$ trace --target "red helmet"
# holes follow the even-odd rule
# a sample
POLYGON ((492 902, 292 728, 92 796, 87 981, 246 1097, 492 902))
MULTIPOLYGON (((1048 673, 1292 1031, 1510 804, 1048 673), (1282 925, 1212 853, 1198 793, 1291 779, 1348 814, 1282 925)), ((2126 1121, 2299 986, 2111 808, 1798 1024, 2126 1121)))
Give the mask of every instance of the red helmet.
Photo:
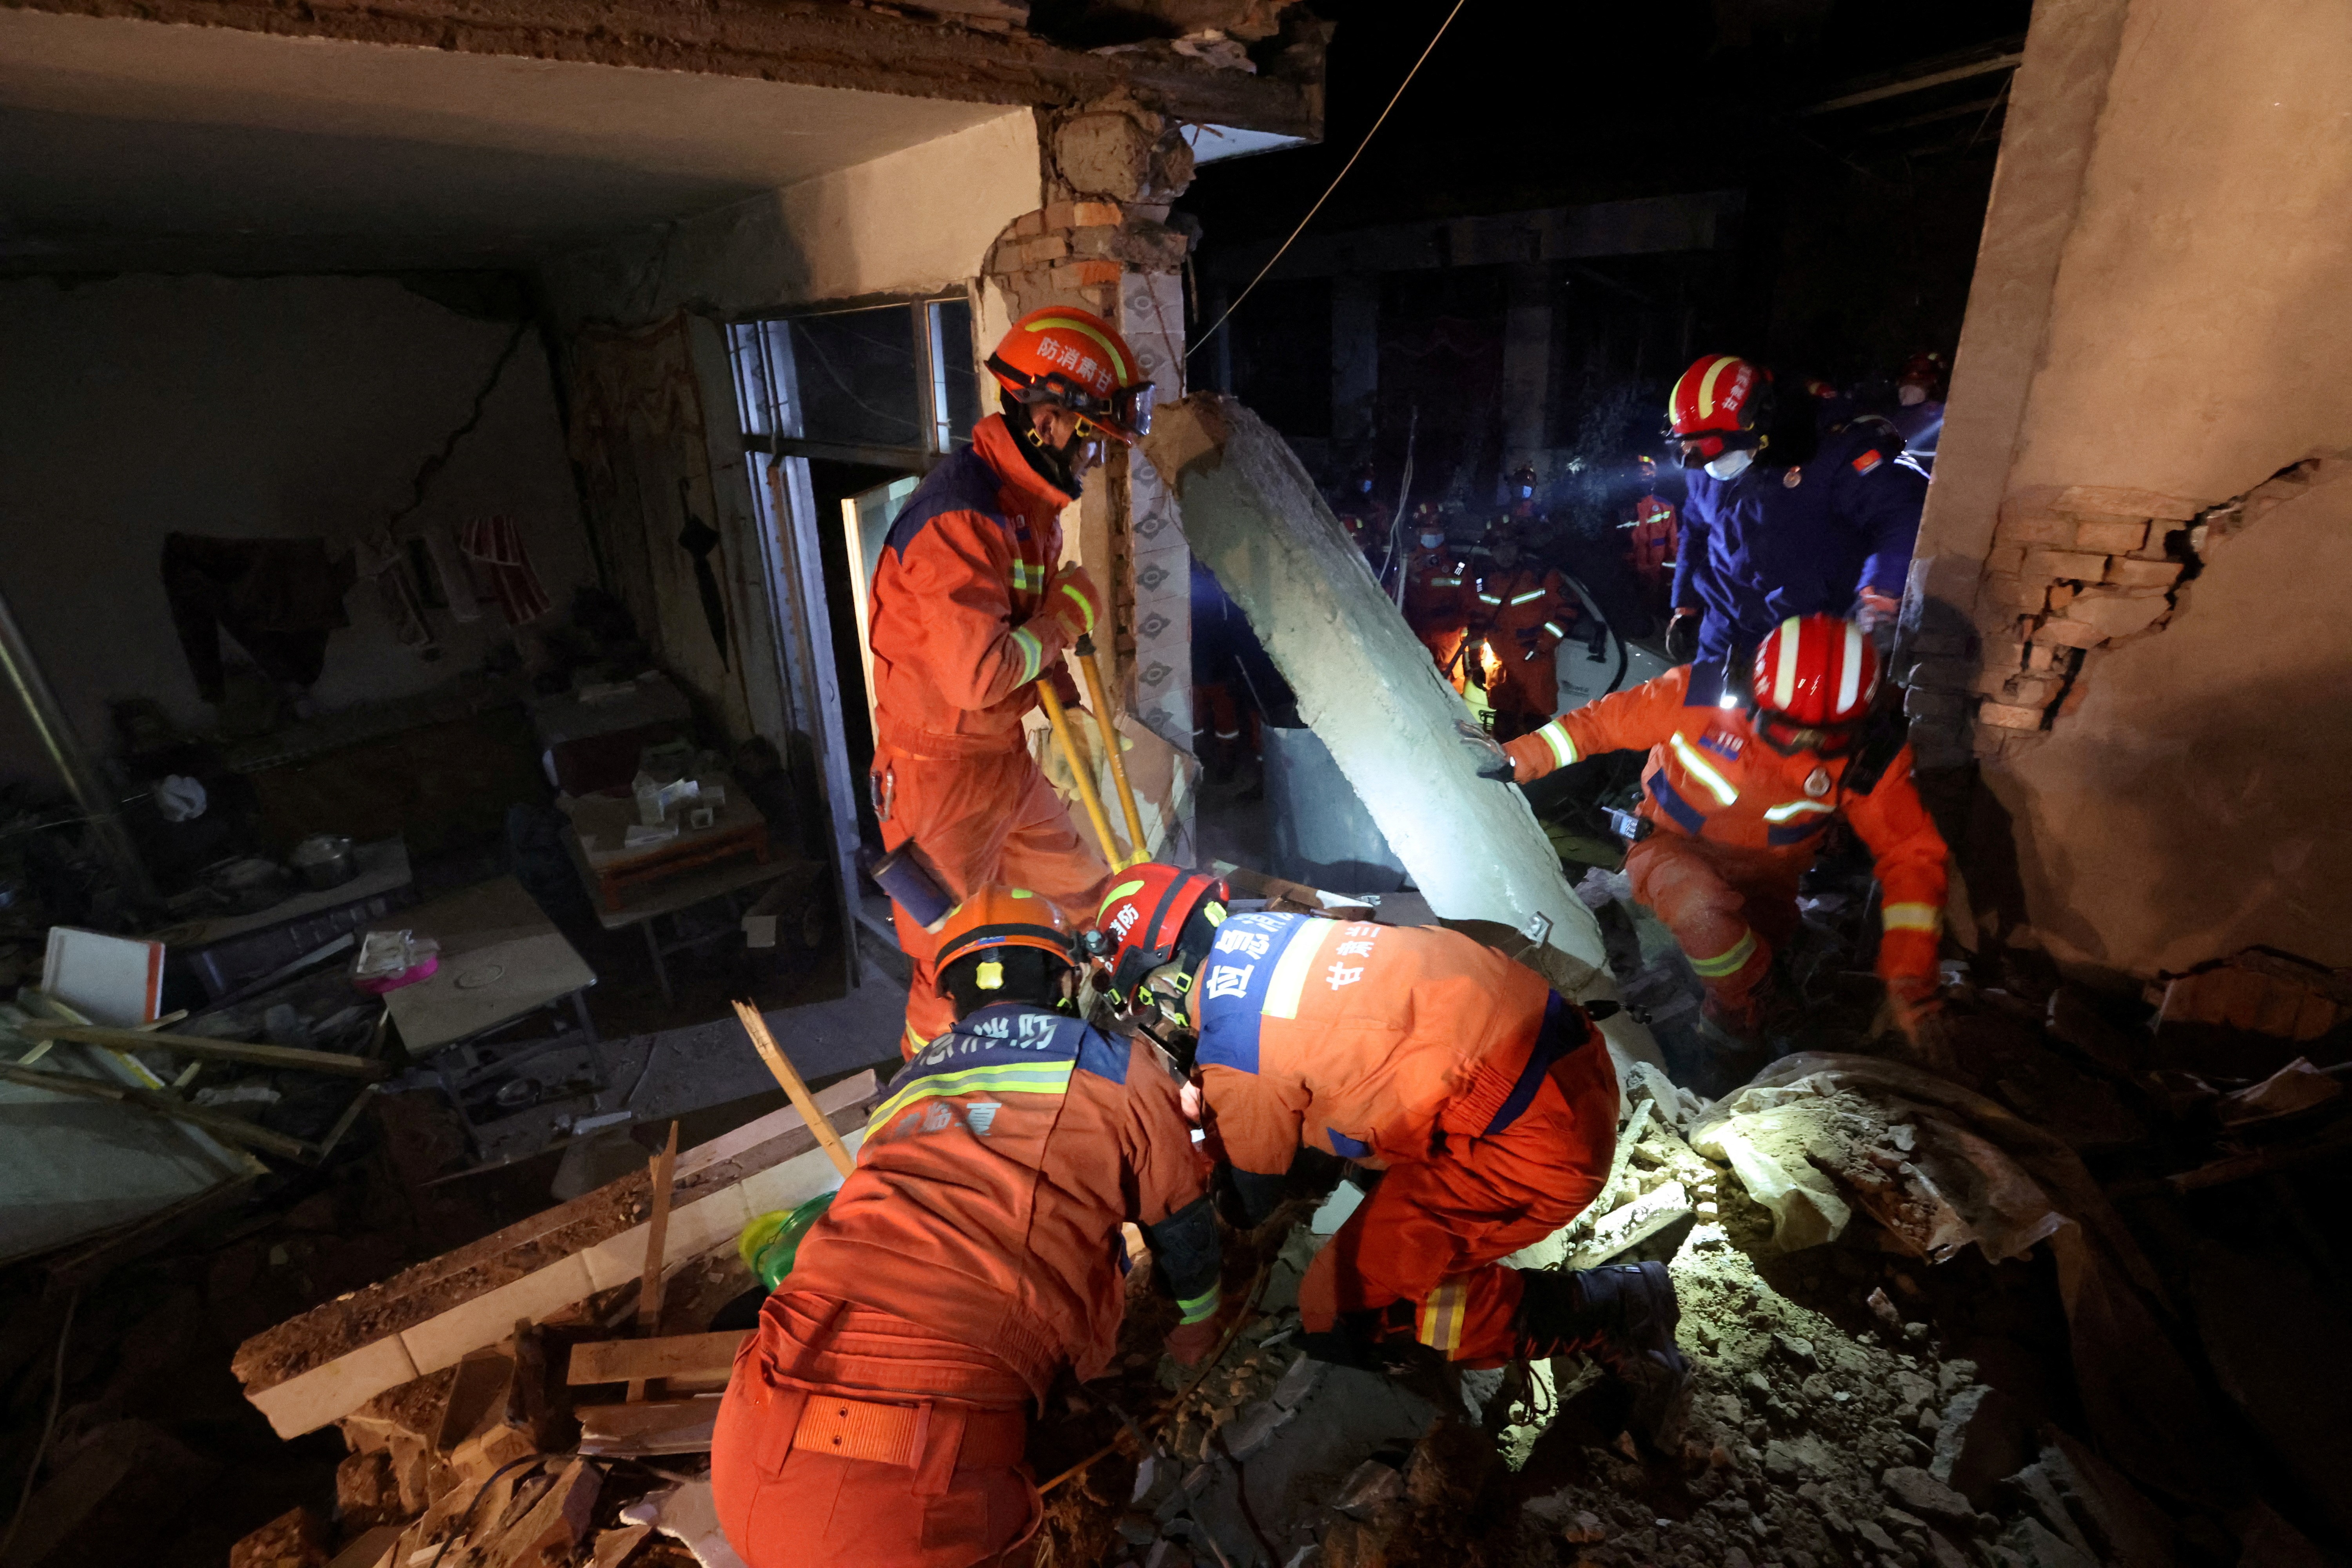
POLYGON ((958 961, 982 950, 1019 946, 1039 949, 1075 967, 1077 962, 1069 924, 1051 902, 1029 890, 994 885, 982 889, 948 914, 941 926, 934 963, 940 995, 947 995, 945 975, 958 961))
POLYGON ((1049 307, 1030 312, 1014 324, 985 363, 1007 392, 1024 402, 1058 401, 1087 422, 1125 444, 1149 432, 1155 388, 1122 336, 1097 315, 1072 307, 1049 307))
POLYGON ((1695 362, 1677 381, 1669 397, 1668 432, 1685 444, 1682 465, 1695 468, 1721 456, 1727 448, 1757 447, 1762 444, 1759 428, 1769 402, 1770 376, 1764 369, 1734 355, 1707 355, 1695 362))
POLYGON ((1876 648, 1856 626, 1842 617, 1821 614, 1786 618, 1767 636, 1757 649, 1751 673, 1754 702, 1764 720, 1759 726, 1768 742, 1785 752, 1820 745, 1826 732, 1849 729, 1865 718, 1879 684, 1882 665, 1876 648))
POLYGON ((1230 900, 1229 888, 1222 879, 1163 864, 1144 863, 1120 872, 1099 909, 1096 931, 1087 934, 1087 951, 1110 966, 1112 990, 1123 994, 1130 991, 1154 970, 1172 961, 1181 934, 1189 920, 1207 903, 1220 906, 1211 910, 1212 918, 1222 918, 1222 906, 1230 900))

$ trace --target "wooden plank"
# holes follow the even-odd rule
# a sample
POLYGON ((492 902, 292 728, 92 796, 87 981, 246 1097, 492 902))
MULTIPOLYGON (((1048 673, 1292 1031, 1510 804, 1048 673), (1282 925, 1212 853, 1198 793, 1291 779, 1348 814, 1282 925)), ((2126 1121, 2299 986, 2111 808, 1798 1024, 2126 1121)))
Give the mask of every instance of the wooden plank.
MULTIPOLYGON (((663 1269, 678 1139, 678 1122, 672 1121, 664 1150, 649 1163, 652 1185, 652 1205, 648 1221, 645 1264, 640 1282, 638 1311, 638 1331, 648 1336, 657 1332, 663 1297, 663 1269)), ((641 1402, 647 1396, 647 1378, 639 1375, 629 1380, 626 1397, 630 1403, 641 1402)))
POLYGON ((313 1152, 311 1144, 250 1123, 230 1114, 184 1103, 161 1092, 58 1073, 29 1070, 0 1063, 0 1079, 69 1096, 128 1103, 200 1128, 222 1140, 297 1159, 309 1159, 313 1152))
POLYGON ((855 1166, 839 1136, 816 1104, 799 1074, 775 1043, 758 1007, 738 1000, 733 1005, 755 1048, 845 1179, 851 1174, 855 1166))
POLYGON ((572 1346, 566 1375, 566 1384, 574 1386, 673 1377, 725 1376, 730 1370, 740 1347, 755 1331, 746 1330, 642 1339, 583 1342, 572 1346))
POLYGON ((173 1034, 27 1019, 16 1031, 32 1039, 54 1039, 92 1045, 114 1050, 156 1049, 204 1060, 216 1060, 371 1079, 384 1077, 389 1068, 383 1062, 351 1055, 173 1034))
POLYGON ((689 1398, 578 1407, 575 1412, 582 1427, 579 1453, 615 1457, 707 1452, 711 1443, 722 1397, 713 1394, 689 1398))

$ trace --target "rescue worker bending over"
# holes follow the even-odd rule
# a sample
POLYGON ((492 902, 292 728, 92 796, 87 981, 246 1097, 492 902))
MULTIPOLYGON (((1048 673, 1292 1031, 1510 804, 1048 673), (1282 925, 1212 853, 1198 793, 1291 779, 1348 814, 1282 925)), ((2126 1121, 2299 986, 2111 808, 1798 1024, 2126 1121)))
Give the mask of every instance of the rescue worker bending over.
MULTIPOLYGON (((979 422, 970 448, 953 454, 924 479, 894 522, 874 574, 870 631, 877 742, 870 782, 886 851, 913 842, 915 858, 952 900, 1000 880, 1034 889, 1075 921, 1090 912, 1108 868, 1027 752, 1022 719, 1036 703, 1034 683, 1050 677, 1066 706, 1078 700, 1060 657, 1099 626, 1106 600, 1081 567, 1063 564, 1059 511, 1076 498, 1105 437, 1128 442, 1148 430, 1152 388, 1122 338, 1099 318, 1078 309, 1045 308, 1022 318, 986 362, 1001 385, 1002 412, 979 422)), ((901 1053, 909 1057, 952 1022, 934 982, 933 935, 897 907, 896 931, 914 967, 901 1053)))
POLYGON ((1032 1535, 1043 1511, 1024 1456, 1027 1406, 1068 1366, 1082 1379, 1101 1373, 1114 1352, 1124 1307, 1122 1221, 1142 1226, 1183 1317, 1168 1348, 1191 1362, 1213 1345, 1220 1258, 1215 1222, 1176 1079, 1150 1043, 1108 1037, 1066 1013, 1076 963, 1067 925, 1043 897, 992 886, 952 911, 940 932, 938 980, 959 1021, 901 1071, 871 1120, 852 1175, 809 1232, 738 1357, 713 1436, 711 1483, 724 1532, 750 1568, 966 1568, 995 1562, 1032 1535))
POLYGON ((1484 680, 1496 738, 1507 740, 1543 724, 1559 705, 1556 651, 1580 614, 1560 574, 1538 563, 1523 563, 1523 542, 1516 525, 1507 521, 1489 531, 1490 567, 1475 582, 1470 634, 1483 640, 1484 680))
POLYGON ((1620 1088, 1606 1045, 1584 1014, 1528 970, 1461 934, 1277 913, 1227 914, 1225 883, 1170 867, 1145 864, 1120 873, 1087 948, 1110 966, 1110 984, 1137 1014, 1156 1015, 1196 1046, 1192 1065, 1213 1151, 1227 1162, 1251 1224, 1271 1213, 1297 1150, 1310 1146, 1387 1173, 1312 1264, 1299 1289, 1305 1347, 1322 1359, 1364 1363, 1381 1359, 1380 1342, 1417 1341, 1470 1367, 1591 1348, 1637 1387, 1637 1420, 1654 1432, 1687 1384, 1687 1364, 1674 1344, 1679 1310, 1666 1269, 1657 1263, 1563 1273, 1505 1268, 1498 1259, 1555 1232, 1594 1200, 1612 1166, 1620 1088))
POLYGON ((1768 635, 1753 657, 1752 694, 1727 693, 1718 665, 1679 666, 1641 687, 1591 702, 1505 746, 1521 784, 1601 752, 1648 749, 1641 828, 1625 858, 1633 895, 1670 929, 1707 989, 1706 1013, 1721 1029, 1746 1042, 1763 1029, 1774 951, 1796 930, 1798 879, 1811 864, 1822 829, 1842 814, 1875 856, 1885 922, 1877 963, 1898 1023, 1910 1037, 1937 1005, 1937 955, 1947 883, 1947 848, 1912 784, 1912 759, 1899 715, 1866 723, 1882 671, 1876 650, 1857 627, 1831 615, 1788 618, 1768 635))
POLYGON ((1885 419, 1861 418, 1828 430, 1811 458, 1795 465, 1769 454, 1772 398, 1769 373, 1733 355, 1708 355, 1695 363, 1677 382, 1669 399, 1669 427, 1688 473, 1667 640, 1669 658, 1703 663, 1743 660, 1767 632, 1787 616, 1854 614, 1868 632, 1891 624, 1901 601, 1928 483, 1917 468, 1903 460, 1904 439, 1885 419))

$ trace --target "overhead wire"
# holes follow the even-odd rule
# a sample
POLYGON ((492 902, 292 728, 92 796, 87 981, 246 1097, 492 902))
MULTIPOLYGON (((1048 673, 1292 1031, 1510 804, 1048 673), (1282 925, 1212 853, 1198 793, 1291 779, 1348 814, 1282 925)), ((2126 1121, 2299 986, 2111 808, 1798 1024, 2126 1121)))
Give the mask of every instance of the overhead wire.
POLYGON ((1456 1, 1368 131, 1332 181, 1259 271, 1186 353, 1187 361, 1215 335, 1277 263, 1345 179, 1411 84, 1467 0, 1456 1))

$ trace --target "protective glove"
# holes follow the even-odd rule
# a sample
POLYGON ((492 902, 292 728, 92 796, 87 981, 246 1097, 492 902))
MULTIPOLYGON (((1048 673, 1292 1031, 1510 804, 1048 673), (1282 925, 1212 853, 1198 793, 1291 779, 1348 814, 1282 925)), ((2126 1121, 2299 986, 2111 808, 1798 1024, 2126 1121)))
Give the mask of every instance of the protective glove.
POLYGON ((1515 778, 1514 759, 1493 736, 1467 719, 1455 721, 1456 734, 1475 760, 1479 778, 1499 782, 1510 782, 1515 778))
POLYGON ((1071 563, 1059 568, 1046 584, 1045 601, 1039 616, 1053 619, 1065 631, 1065 646, 1074 646, 1083 637, 1091 637, 1102 621, 1106 600, 1082 566, 1071 563))
POLYGON ((1697 656, 1703 611, 1679 607, 1673 613, 1665 635, 1666 656, 1671 664, 1691 663, 1697 656))
POLYGON ((1853 618, 1859 628, 1867 635, 1893 629, 1900 613, 1901 600, 1864 587, 1859 592, 1853 618))

